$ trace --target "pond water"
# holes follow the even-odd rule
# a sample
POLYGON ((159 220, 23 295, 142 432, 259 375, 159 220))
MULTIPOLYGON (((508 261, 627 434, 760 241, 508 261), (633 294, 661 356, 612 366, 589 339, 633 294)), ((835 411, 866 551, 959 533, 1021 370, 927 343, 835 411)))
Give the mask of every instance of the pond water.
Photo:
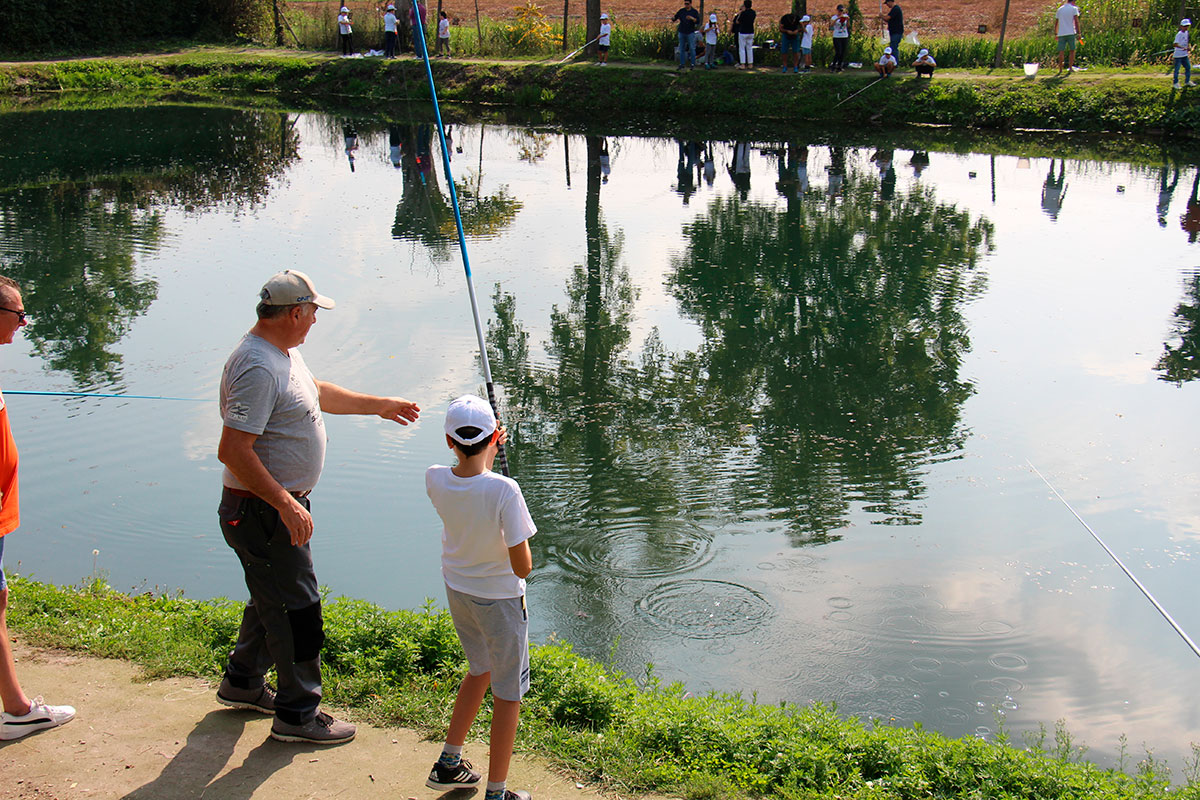
MULTIPOLYGON (((1135 760, 1145 745, 1178 769, 1200 731, 1196 657, 1032 470, 1036 466, 1193 636, 1200 633, 1195 593, 1200 516, 1197 335, 1200 330, 1200 170, 1176 152, 1155 163, 1090 159, 1067 137, 948 147, 932 131, 697 141, 458 121, 451 130, 453 165, 503 413, 513 432, 509 459, 540 528, 529 592, 535 638, 557 636, 637 677, 653 672, 694 692, 733 691, 763 701, 834 702, 843 714, 935 728, 953 736, 1019 734, 1062 719, 1095 760, 1112 764, 1124 733, 1135 760)), ((31 324, 0 356, 0 376, 22 453, 23 527, 5 543, 9 570, 70 584, 99 571, 118 589, 183 589, 190 597, 245 596, 239 570, 215 523, 219 487, 217 385, 223 360, 252 321, 257 289, 274 270, 300 267, 339 305, 322 313, 303 350, 317 377, 371 392, 401 394, 423 405, 421 423, 406 429, 369 418, 330 418, 326 472, 313 498, 317 576, 331 591, 395 608, 442 602, 438 521, 423 492, 424 466, 448 459, 440 424, 449 399, 481 388, 477 349, 434 128, 409 111, 382 121, 175 105, 135 109, 25 111, 0 116, 0 268, 23 283, 31 324), (15 390, 109 392, 185 399, 98 399, 18 395, 15 390)))

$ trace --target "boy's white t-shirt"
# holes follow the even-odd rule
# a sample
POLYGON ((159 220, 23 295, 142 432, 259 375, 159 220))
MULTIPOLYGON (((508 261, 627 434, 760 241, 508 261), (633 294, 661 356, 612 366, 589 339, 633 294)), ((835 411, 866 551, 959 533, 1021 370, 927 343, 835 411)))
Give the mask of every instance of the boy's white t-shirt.
POLYGON ((1181 31, 1177 31, 1174 41, 1174 49, 1173 58, 1185 58, 1189 56, 1190 35, 1190 31, 1181 31))
POLYGON ((1075 19, 1080 13, 1078 7, 1069 3, 1064 3, 1055 13, 1057 21, 1057 36, 1076 35, 1075 19))
POLYGON ((598 40, 597 43, 604 46, 610 46, 611 25, 606 22, 600 24, 598 40))
POLYGON ((893 55, 883 54, 877 63, 883 66, 891 65, 896 67, 897 61, 893 55))
POLYGON ((349 34, 352 32, 352 28, 349 15, 345 14, 339 14, 338 19, 339 29, 339 33, 344 34, 349 34))
POLYGON ((802 30, 802 36, 800 44, 801 48, 811 48, 812 46, 814 31, 814 25, 811 23, 805 23, 802 30))
POLYGON ((448 18, 446 19, 440 19, 438 23, 438 38, 444 38, 448 39, 450 36, 450 22, 448 18))
POLYGON ((715 45, 718 41, 718 33, 717 24, 710 22, 706 23, 705 32, 705 40, 706 44, 715 45))
POLYGON ((434 465, 428 468, 426 474, 426 491, 443 523, 442 571, 445 583, 454 590, 478 597, 493 599, 521 597, 525 595, 525 580, 513 574, 508 550, 533 536, 537 531, 518 484, 511 478, 489 471, 467 478, 456 477, 449 466, 434 465))

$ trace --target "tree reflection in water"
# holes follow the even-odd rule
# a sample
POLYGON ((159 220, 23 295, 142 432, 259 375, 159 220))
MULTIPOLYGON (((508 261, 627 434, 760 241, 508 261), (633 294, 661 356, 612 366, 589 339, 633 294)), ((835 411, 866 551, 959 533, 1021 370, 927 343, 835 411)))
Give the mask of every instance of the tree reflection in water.
POLYGON ((1187 278, 1184 291, 1185 296, 1176 308, 1172 320, 1171 339, 1164 344, 1164 351, 1156 365, 1160 380, 1180 385, 1197 379, 1200 375, 1200 272, 1194 272, 1187 278))
POLYGON ((114 349, 136 319, 157 297, 157 281, 137 275, 137 259, 158 250, 166 235, 160 209, 177 205, 192 210, 214 206, 254 204, 265 197, 272 183, 297 156, 298 138, 289 115, 208 108, 155 107, 147 108, 0 115, 0 137, 23 158, 0 160, 0 270, 21 284, 30 323, 24 332, 49 368, 70 374, 78 388, 119 384, 122 356, 114 349))
POLYGON ((919 522, 924 464, 959 452, 965 436, 959 410, 973 389, 958 374, 970 345, 962 307, 986 287, 978 259, 992 247, 992 225, 938 199, 931 185, 916 185, 884 202, 878 172, 848 167, 836 194, 781 179, 784 206, 748 200, 736 194, 716 199, 684 229, 684 249, 674 260, 667 281, 682 309, 702 330, 703 343, 696 351, 667 352, 653 332, 636 358, 628 352, 634 292, 621 262, 621 236, 608 233, 599 212, 598 141, 589 140, 589 189, 586 210, 587 264, 575 268, 567 286, 568 305, 552 312, 548 369, 530 362, 527 336, 517 319, 515 298, 498 289, 489 337, 500 382, 511 392, 510 412, 518 422, 513 451, 517 474, 537 476, 532 491, 567 528, 593 535, 619 509, 633 509, 651 532, 654 518, 773 518, 798 543, 827 541, 845 526, 853 502, 886 524, 919 522))

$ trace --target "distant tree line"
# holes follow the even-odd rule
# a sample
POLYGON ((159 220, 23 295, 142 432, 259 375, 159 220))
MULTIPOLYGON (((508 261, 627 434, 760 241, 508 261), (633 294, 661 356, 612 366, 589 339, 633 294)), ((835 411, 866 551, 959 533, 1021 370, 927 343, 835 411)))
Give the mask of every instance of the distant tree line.
POLYGON ((59 0, 23 0, 0 3, 0 53, 56 52, 119 47, 133 41, 173 39, 209 39, 242 36, 261 41, 271 41, 274 27, 274 0, 92 0, 84 7, 59 0))

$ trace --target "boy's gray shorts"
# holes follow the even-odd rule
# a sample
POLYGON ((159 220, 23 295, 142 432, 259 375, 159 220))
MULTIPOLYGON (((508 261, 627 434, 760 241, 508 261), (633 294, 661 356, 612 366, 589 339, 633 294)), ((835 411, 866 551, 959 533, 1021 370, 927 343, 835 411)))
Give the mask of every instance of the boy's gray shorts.
POLYGON ((469 663, 470 675, 481 675, 489 672, 493 696, 503 700, 519 701, 528 690, 530 675, 528 640, 528 618, 524 597, 496 599, 482 598, 460 592, 446 586, 448 604, 457 633, 469 663))

